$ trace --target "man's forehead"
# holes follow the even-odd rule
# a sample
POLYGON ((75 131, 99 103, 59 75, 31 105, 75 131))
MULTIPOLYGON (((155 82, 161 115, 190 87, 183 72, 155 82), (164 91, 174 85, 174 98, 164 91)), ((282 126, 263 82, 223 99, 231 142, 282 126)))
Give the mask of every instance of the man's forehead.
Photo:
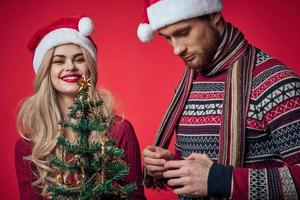
POLYGON ((175 23, 162 28, 157 31, 160 35, 168 35, 181 30, 187 28, 193 24, 193 20, 187 20, 178 22, 175 23))

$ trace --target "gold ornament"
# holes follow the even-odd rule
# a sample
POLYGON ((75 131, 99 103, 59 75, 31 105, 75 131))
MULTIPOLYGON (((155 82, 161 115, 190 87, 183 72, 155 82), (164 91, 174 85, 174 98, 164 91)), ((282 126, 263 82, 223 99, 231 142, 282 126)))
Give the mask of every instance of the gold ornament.
POLYGON ((61 186, 62 184, 63 186, 63 182, 64 183, 62 174, 58 174, 55 179, 56 184, 61 186))
POLYGON ((80 175, 82 179, 85 179, 85 172, 82 166, 81 168, 81 175, 80 175))
POLYGON ((74 161, 79 161, 77 160, 81 157, 77 154, 76 155, 71 157, 67 162, 72 163, 74 163, 74 161))
POLYGON ((90 83, 91 79, 89 78, 87 79, 84 77, 80 79, 77 83, 79 87, 79 92, 82 90, 86 90, 89 88, 87 87, 91 87, 93 85, 90 83))
POLYGON ((127 192, 123 192, 122 194, 121 192, 121 197, 122 199, 126 199, 128 197, 128 193, 127 192))

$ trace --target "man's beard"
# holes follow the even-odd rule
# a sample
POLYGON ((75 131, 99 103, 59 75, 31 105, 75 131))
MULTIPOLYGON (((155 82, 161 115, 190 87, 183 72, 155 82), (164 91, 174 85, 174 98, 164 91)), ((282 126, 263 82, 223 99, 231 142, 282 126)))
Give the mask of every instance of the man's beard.
POLYGON ((221 37, 220 33, 218 32, 216 28, 212 27, 209 23, 210 32, 208 40, 208 44, 203 50, 201 53, 197 53, 197 60, 194 62, 185 62, 187 66, 200 72, 205 70, 209 69, 210 65, 212 62, 219 46, 220 45, 221 37))

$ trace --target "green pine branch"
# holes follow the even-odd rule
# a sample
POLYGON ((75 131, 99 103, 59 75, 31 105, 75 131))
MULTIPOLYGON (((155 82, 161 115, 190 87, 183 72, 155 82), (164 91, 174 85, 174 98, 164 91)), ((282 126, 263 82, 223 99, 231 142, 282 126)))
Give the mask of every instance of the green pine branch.
POLYGON ((107 135, 108 125, 108 119, 100 114, 101 106, 103 106, 103 101, 93 101, 89 98, 87 85, 82 85, 83 88, 75 99, 74 104, 70 107, 68 116, 70 120, 63 120, 59 123, 62 129, 71 129, 76 136, 74 142, 70 142, 61 135, 57 140, 57 145, 61 147, 69 159, 61 159, 55 156, 51 160, 52 167, 56 169, 59 177, 65 172, 78 174, 76 183, 68 182, 64 183, 64 181, 54 183, 49 185, 48 189, 53 199, 80 199, 85 200, 96 199, 107 199, 111 200, 118 199, 125 199, 137 188, 135 183, 123 185, 118 184, 128 175, 129 167, 122 159, 124 158, 124 149, 119 149, 116 145, 116 141, 107 135), (89 142, 90 135, 95 134, 99 134, 99 141, 89 142))

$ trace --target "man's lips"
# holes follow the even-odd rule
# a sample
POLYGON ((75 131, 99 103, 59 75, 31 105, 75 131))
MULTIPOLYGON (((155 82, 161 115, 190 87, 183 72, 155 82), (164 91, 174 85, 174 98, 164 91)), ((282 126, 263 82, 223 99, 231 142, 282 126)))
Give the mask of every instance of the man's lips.
POLYGON ((185 56, 182 58, 186 61, 191 61, 195 58, 195 54, 190 54, 185 56))
POLYGON ((70 83, 74 83, 79 81, 81 77, 81 75, 79 74, 67 74, 61 77, 60 78, 64 81, 70 83))

